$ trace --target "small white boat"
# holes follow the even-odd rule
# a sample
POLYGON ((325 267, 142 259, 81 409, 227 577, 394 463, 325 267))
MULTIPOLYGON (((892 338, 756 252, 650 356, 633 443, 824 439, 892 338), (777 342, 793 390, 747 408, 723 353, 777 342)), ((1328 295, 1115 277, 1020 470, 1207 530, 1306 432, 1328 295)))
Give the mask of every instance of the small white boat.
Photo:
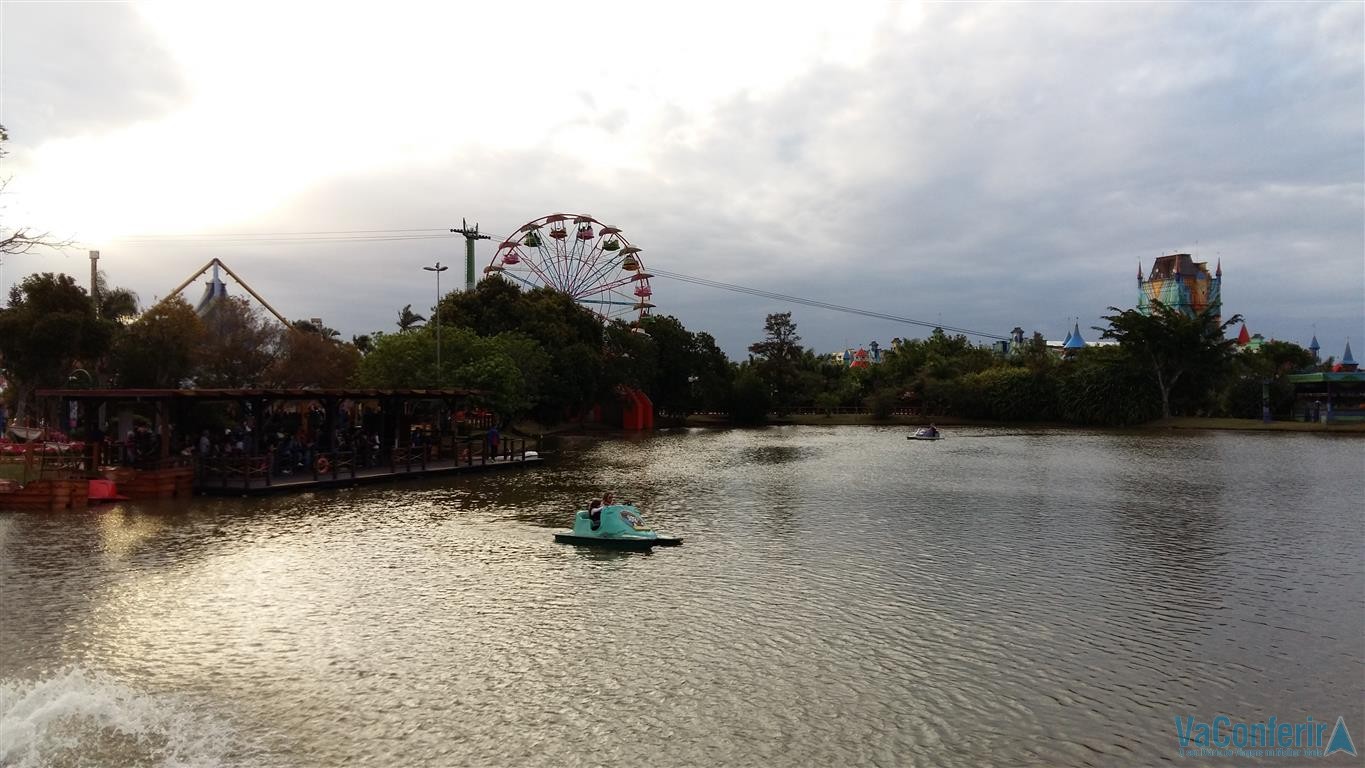
POLYGON ((943 439, 941 432, 934 428, 930 427, 923 427, 916 430, 914 434, 907 436, 907 439, 914 440, 938 440, 943 439))
POLYGON ((33 427, 11 426, 9 432, 22 440, 27 441, 35 440, 43 436, 46 430, 41 427, 33 427))

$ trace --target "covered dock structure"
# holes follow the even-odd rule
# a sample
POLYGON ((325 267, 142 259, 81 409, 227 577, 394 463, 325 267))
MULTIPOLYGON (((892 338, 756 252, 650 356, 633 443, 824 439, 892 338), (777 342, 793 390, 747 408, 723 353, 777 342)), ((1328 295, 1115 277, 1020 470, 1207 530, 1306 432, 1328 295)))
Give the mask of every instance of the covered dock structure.
POLYGON ((494 429, 497 416, 479 407, 482 392, 467 389, 355 388, 237 388, 233 389, 47 389, 36 392, 46 411, 85 435, 81 470, 88 476, 114 480, 120 493, 134 498, 183 496, 192 493, 234 495, 306 490, 435 474, 525 465, 539 460, 523 438, 500 439, 494 429))

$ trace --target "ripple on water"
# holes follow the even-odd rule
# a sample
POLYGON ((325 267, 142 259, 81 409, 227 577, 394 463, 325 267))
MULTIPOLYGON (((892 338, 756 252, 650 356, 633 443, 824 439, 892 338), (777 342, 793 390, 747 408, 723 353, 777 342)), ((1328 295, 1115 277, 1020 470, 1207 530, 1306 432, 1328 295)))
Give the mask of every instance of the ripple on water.
MULTIPOLYGON (((938 443, 907 442, 902 429, 784 428, 742 431, 679 430, 645 440, 573 444, 551 464, 515 473, 259 500, 198 499, 187 505, 125 506, 81 516, 0 516, 0 640, 6 734, 27 727, 20 749, 51 762, 67 732, 12 708, 36 691, 86 686, 186 717, 190 742, 150 739, 154 747, 205 765, 388 764, 477 765, 637 765, 647 743, 650 765, 1149 764, 1173 759, 1172 714, 1342 712, 1353 729, 1361 722, 1362 573, 1355 445, 1282 436, 1144 435, 960 428, 938 443), (686 546, 649 555, 601 552, 552 544, 548 532, 606 489, 640 504, 655 527, 686 538, 686 546), (99 675, 71 683, 71 664, 99 675), (1309 486, 1316 504, 1298 504, 1309 486)), ((119 763, 129 745, 77 731, 81 748, 119 763)))

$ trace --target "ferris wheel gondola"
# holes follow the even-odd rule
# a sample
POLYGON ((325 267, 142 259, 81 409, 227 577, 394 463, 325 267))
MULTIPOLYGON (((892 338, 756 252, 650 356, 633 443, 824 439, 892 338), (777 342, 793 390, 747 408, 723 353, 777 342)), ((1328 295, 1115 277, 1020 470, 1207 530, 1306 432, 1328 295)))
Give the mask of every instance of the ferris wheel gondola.
POLYGON ((607 225, 587 215, 557 213, 538 218, 522 226, 502 241, 484 272, 488 275, 499 275, 527 289, 546 287, 566 294, 595 313, 605 322, 620 320, 633 324, 654 309, 652 286, 640 256, 641 249, 631 244, 619 228, 607 225))

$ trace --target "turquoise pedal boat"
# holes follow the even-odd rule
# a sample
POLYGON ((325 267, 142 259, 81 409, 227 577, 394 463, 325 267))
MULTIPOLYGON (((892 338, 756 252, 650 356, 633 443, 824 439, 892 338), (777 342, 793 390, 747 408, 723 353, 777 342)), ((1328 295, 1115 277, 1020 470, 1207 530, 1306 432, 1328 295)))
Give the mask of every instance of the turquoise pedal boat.
POLYGON ((599 516, 599 523, 595 529, 588 511, 580 510, 576 513, 572 532, 555 532, 554 537, 555 542, 587 546, 634 550, 648 550, 655 546, 679 546, 684 542, 679 538, 661 536, 649 527, 635 506, 619 504, 603 507, 599 516))

